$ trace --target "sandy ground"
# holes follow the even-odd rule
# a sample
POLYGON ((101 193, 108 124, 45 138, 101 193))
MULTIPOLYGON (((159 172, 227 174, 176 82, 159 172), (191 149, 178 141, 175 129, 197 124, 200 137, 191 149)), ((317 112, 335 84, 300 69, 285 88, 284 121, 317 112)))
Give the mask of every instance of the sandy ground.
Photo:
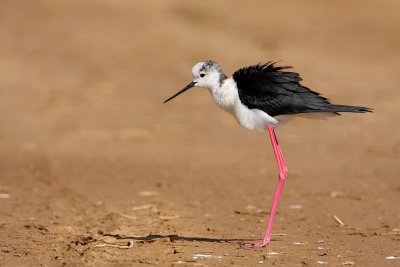
POLYGON ((400 2, 396 1, 159 1, 77 1, 0 1, 0 266, 135 266, 141 264, 173 266, 231 265, 252 266, 399 266, 400 259, 386 258, 400 255, 400 84, 399 80, 400 54, 400 2), (242 66, 270 60, 282 60, 282 65, 293 65, 304 79, 304 84, 341 104, 364 105, 376 109, 374 114, 348 114, 325 121, 297 119, 278 129, 277 134, 290 169, 269 248, 255 250, 244 249, 240 244, 261 239, 277 179, 276 165, 266 133, 252 132, 240 127, 231 116, 215 107, 205 89, 195 89, 164 105, 162 101, 191 81, 191 65, 206 59, 212 59, 220 63, 227 74, 242 66), (333 219, 334 214, 346 224, 342 227, 333 219))

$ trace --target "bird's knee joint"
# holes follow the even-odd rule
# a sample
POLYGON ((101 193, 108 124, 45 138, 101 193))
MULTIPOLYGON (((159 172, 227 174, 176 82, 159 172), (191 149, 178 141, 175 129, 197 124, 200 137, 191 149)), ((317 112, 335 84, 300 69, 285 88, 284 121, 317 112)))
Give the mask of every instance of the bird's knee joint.
POLYGON ((289 169, 285 168, 279 172, 279 178, 281 179, 285 179, 287 177, 288 173, 288 170, 289 169))

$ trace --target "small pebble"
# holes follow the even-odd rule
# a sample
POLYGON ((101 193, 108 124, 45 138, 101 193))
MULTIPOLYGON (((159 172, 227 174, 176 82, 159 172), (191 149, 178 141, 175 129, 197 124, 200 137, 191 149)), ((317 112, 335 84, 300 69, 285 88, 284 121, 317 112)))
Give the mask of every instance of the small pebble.
POLYGON ((6 193, 0 193, 0 199, 9 199, 10 198, 10 194, 6 193))
POLYGON ((160 194, 156 191, 141 191, 137 193, 138 196, 147 197, 151 197, 159 195, 160 194))
POLYGON ((291 244, 296 245, 304 245, 308 243, 306 242, 294 242, 291 244))
POLYGON ((355 265, 355 262, 350 261, 346 261, 341 264, 342 265, 352 265, 350 266, 355 265))

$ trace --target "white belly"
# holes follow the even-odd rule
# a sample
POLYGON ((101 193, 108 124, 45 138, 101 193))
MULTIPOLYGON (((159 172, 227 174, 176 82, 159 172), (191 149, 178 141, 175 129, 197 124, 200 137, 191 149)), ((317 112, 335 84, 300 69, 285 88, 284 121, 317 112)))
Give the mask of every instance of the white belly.
POLYGON ((275 126, 278 124, 278 121, 263 111, 256 109, 249 109, 244 105, 240 101, 235 82, 232 78, 225 80, 223 85, 215 90, 211 90, 210 92, 214 101, 219 107, 232 114, 241 125, 246 128, 252 130, 264 131, 269 124, 275 126))
POLYGON ((234 115, 238 122, 244 127, 251 130, 255 130, 262 131, 266 130, 267 125, 277 126, 278 125, 278 121, 263 111, 262 111, 258 109, 249 109, 245 106, 240 103, 235 106, 234 112, 233 116, 234 115))

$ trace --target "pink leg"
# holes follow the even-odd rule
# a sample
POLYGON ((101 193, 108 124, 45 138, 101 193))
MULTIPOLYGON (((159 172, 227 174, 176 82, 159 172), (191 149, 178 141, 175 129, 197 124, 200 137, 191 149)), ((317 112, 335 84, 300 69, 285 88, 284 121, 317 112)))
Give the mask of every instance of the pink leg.
POLYGON ((266 246, 270 241, 273 223, 274 219, 277 209, 279 201, 280 196, 285 182, 286 177, 288 173, 288 169, 284 161, 283 156, 276 137, 274 130, 272 126, 268 125, 268 130, 270 137, 273 149, 277 162, 279 170, 279 178, 276 190, 274 196, 269 218, 264 238, 262 242, 251 244, 246 244, 246 247, 251 248, 261 248, 266 246))

